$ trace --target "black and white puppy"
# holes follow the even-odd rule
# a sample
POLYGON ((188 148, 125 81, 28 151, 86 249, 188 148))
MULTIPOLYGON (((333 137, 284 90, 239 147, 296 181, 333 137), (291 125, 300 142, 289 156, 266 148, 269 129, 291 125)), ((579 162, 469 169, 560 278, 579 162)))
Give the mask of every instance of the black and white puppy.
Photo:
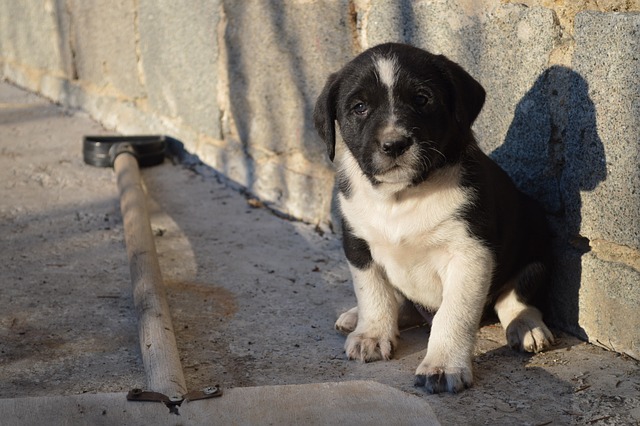
POLYGON ((472 357, 477 329, 485 309, 494 307, 511 347, 528 352, 537 352, 551 345, 554 337, 542 320, 542 313, 534 306, 547 282, 549 258, 549 235, 543 211, 537 203, 517 190, 507 175, 479 149, 471 128, 484 103, 485 92, 481 85, 458 65, 448 59, 408 45, 384 44, 367 50, 330 76, 317 102, 314 113, 315 126, 327 146, 329 157, 336 162, 340 209, 343 221, 343 244, 353 277, 357 306, 341 315, 336 324, 337 329, 350 332, 344 346, 349 359, 368 361, 390 358, 398 336, 398 311, 404 298, 434 313, 426 356, 416 370, 416 384, 431 392, 456 392, 472 385, 472 357), (336 120, 342 137, 336 145, 336 120))

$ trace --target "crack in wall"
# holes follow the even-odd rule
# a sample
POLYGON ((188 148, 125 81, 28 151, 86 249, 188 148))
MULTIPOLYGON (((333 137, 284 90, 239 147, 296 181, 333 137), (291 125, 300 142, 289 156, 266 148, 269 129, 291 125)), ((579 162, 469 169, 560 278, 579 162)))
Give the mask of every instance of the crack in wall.
POLYGON ((349 0, 349 12, 350 18, 349 27, 351 31, 353 50, 357 53, 361 52, 368 47, 367 36, 367 31, 369 11, 371 6, 371 0, 349 0))
POLYGON ((139 5, 139 0, 133 0, 133 16, 134 34, 135 38, 134 43, 136 59, 138 82, 146 92, 146 85, 143 60, 143 57, 140 44, 139 15, 140 10, 139 5))
POLYGON ((72 11, 72 7, 70 5, 70 0, 66 0, 64 3, 64 10, 67 16, 68 22, 69 31, 68 38, 68 45, 70 54, 71 80, 75 81, 79 80, 79 75, 77 63, 77 56, 76 37, 75 24, 72 11))

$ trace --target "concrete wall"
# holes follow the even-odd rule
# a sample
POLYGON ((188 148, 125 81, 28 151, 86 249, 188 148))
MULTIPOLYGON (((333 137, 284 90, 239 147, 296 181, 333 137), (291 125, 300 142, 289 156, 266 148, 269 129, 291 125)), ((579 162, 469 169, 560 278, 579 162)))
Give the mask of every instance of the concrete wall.
POLYGON ((337 0, 193 0, 185 6, 171 0, 0 0, 0 69, 4 78, 72 108, 81 108, 108 127, 123 133, 164 133, 183 141, 185 148, 281 212, 324 226, 331 222, 333 171, 311 123, 312 108, 327 75, 363 49, 384 41, 405 41, 448 56, 461 64, 485 86, 489 98, 474 128, 484 150, 506 169, 522 189, 544 202, 557 235, 554 301, 548 314, 555 325, 602 345, 640 359, 640 75, 640 0, 521 0, 435 0, 427 1, 337 0))

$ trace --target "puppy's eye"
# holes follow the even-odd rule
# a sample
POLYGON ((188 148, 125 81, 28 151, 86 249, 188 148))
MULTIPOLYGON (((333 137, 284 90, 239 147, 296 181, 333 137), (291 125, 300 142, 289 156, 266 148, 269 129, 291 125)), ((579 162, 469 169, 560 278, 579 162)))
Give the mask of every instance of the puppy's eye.
POLYGON ((414 100, 415 105, 419 107, 423 107, 427 105, 430 101, 430 97, 426 95, 420 94, 416 95, 415 95, 413 100, 414 100))
POLYGON ((364 115, 367 111, 368 109, 366 104, 362 102, 358 102, 352 109, 355 114, 360 115, 364 115))

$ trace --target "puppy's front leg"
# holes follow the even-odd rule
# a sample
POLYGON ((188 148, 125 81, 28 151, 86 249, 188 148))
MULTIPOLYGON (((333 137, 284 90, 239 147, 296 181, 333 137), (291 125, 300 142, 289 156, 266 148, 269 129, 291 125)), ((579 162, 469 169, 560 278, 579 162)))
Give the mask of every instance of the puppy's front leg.
POLYGON ((423 386, 430 393, 448 392, 455 393, 471 386, 473 381, 472 372, 472 358, 476 334, 485 304, 493 266, 492 256, 480 249, 480 252, 462 253, 454 256, 441 275, 443 296, 441 305, 434 316, 426 356, 417 369, 415 381, 416 386, 423 386))
POLYGON ((345 345, 345 351, 349 359, 358 359, 365 362, 383 359, 387 360, 391 358, 392 352, 397 340, 398 332, 397 318, 398 314, 398 303, 393 289, 388 282, 385 272, 381 267, 372 262, 366 268, 360 269, 350 264, 358 306, 357 307, 357 324, 355 330, 348 335, 345 345))

